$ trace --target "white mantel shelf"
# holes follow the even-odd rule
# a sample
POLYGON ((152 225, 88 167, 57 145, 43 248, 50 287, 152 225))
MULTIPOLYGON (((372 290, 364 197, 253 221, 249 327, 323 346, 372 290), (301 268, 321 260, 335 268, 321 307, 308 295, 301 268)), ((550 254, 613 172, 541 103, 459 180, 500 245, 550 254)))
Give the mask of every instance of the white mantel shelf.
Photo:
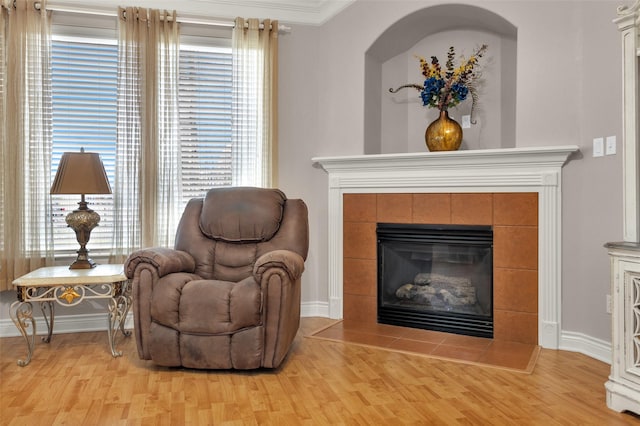
MULTIPOLYGON (((522 148, 431 152, 363 155, 332 157, 312 157, 313 162, 321 165, 329 174, 338 173, 356 174, 370 172, 386 172, 394 174, 401 172, 410 172, 414 171, 428 174, 432 171, 443 172, 449 171, 457 175, 468 172, 468 168, 479 171, 483 170, 491 174, 505 174, 499 168, 517 168, 524 174, 531 174, 530 168, 539 169, 540 167, 553 169, 561 167, 567 160, 571 153, 578 151, 578 147, 574 145, 566 146, 522 148)), ((506 173, 513 176, 513 170, 506 173)))
POLYGON ((561 170, 571 154, 579 151, 576 145, 563 146, 459 151, 365 155, 334 157, 315 157, 311 160, 329 173, 328 215, 329 311, 330 318, 343 318, 343 227, 342 218, 344 193, 449 193, 538 192, 538 272, 539 310, 538 342, 542 347, 557 349, 560 343, 561 323, 561 170))

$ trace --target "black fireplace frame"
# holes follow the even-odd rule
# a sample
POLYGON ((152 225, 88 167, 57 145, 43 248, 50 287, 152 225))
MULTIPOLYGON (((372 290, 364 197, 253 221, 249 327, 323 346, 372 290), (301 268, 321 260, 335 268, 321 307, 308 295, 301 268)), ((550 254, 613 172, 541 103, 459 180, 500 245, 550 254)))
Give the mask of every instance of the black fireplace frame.
MULTIPOLYGON (((382 290, 383 270, 384 266, 382 252, 384 243, 390 241, 413 243, 417 242, 468 245, 490 248, 493 253, 493 231, 492 226, 477 225, 445 225, 378 223, 376 228, 378 265, 377 278, 377 323, 438 331, 480 337, 493 338, 494 327, 493 314, 493 301, 491 305, 491 314, 483 316, 479 316, 457 312, 435 311, 412 309, 408 307, 384 306, 382 290), (453 230, 455 235, 450 234, 453 230)), ((491 256, 490 264, 491 284, 491 294, 493 294, 493 261, 491 256)))

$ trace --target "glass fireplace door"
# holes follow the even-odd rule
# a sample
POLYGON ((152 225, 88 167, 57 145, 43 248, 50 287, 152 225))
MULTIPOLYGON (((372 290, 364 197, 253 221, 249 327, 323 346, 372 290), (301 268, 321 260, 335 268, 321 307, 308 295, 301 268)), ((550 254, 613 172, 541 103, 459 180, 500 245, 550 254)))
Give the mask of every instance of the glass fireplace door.
POLYGON ((378 242, 378 322, 382 323, 486 337, 493 337, 492 229, 488 226, 378 224, 377 232, 378 242))

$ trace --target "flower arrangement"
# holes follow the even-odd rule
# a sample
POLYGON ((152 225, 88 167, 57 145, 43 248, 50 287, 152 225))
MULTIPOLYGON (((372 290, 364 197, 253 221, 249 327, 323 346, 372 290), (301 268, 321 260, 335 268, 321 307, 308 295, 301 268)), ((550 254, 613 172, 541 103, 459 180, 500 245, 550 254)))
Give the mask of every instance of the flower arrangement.
POLYGON ((431 62, 419 56, 421 72, 425 78, 424 85, 410 84, 404 85, 394 90, 389 88, 390 92, 395 93, 402 88, 412 87, 420 91, 420 95, 424 106, 436 108, 441 111, 446 111, 464 101, 470 93, 475 107, 477 99, 476 87, 474 83, 480 75, 477 69, 479 59, 483 56, 489 46, 485 44, 475 50, 471 56, 467 59, 462 58, 459 67, 454 67, 455 47, 449 47, 445 69, 442 68, 437 57, 432 55, 431 62))

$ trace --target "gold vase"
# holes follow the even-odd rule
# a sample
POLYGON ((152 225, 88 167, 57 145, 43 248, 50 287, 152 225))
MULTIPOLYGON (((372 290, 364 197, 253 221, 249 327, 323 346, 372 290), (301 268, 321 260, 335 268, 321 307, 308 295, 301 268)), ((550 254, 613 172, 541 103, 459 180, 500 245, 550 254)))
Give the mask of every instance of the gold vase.
POLYGON ((440 112, 440 116, 427 127, 425 134, 425 140, 429 151, 455 151, 460 147, 463 134, 461 126, 454 120, 448 116, 448 112, 445 110, 440 112))

